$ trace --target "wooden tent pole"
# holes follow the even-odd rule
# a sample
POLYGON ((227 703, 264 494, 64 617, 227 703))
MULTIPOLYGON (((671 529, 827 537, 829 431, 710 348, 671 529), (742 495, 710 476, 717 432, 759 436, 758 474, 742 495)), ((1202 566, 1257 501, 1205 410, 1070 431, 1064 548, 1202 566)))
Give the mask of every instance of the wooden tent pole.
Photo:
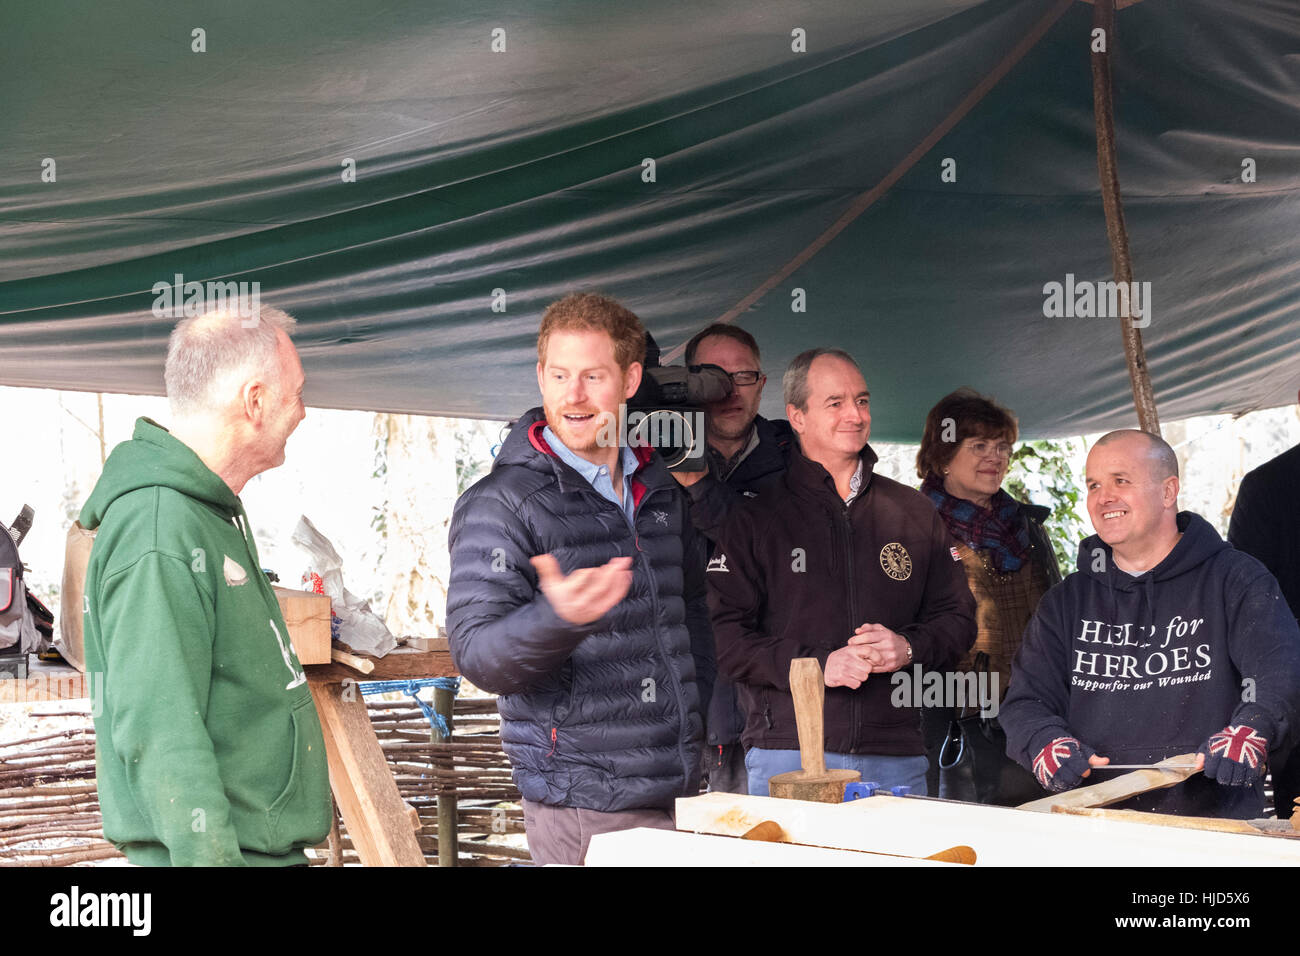
MULTIPOLYGON (((458 800, 453 789, 451 793, 444 792, 437 795, 437 837, 438 841, 437 864, 441 867, 459 867, 458 820, 458 800)), ((434 687, 434 709, 443 717, 449 732, 445 738, 435 730, 432 737, 434 743, 450 743, 452 736, 454 703, 456 691, 434 687)))
MULTIPOLYGON (((1124 289, 1132 289, 1133 276, 1128 237, 1121 199, 1116 155, 1110 56, 1115 47, 1115 0, 1095 0, 1092 23, 1094 34, 1097 29, 1104 31, 1104 52, 1098 52, 1094 42, 1091 58, 1099 177, 1110 245, 1114 279, 1124 289)), ((1139 427, 1150 434, 1160 435, 1159 421, 1140 328, 1135 327, 1128 313, 1128 295, 1122 295, 1121 331, 1139 427)))

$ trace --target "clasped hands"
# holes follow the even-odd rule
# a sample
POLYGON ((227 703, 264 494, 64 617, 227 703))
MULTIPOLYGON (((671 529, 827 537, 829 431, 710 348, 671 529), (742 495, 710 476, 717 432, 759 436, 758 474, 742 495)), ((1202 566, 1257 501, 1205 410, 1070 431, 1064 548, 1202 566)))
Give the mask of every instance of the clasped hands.
POLYGON ((910 662, 910 644, 905 638, 881 624, 868 622, 858 627, 845 646, 828 655, 824 672, 824 684, 829 687, 841 686, 856 689, 873 673, 893 672, 910 662))

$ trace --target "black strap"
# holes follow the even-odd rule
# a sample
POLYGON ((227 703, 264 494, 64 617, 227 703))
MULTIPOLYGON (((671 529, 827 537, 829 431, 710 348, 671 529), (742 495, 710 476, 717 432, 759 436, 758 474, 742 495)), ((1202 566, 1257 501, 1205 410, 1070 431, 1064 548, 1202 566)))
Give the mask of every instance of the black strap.
POLYGON ((19 514, 10 525, 9 532, 14 541, 15 546, 20 546, 32 525, 34 517, 34 510, 25 503, 19 514))

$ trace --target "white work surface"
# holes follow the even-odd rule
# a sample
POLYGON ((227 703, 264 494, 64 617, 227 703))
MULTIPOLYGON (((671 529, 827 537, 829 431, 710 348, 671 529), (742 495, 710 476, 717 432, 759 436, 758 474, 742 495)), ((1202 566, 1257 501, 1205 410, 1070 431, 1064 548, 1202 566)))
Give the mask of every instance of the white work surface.
POLYGON ((585 866, 652 866, 675 867, 708 866, 871 867, 898 866, 952 867, 960 864, 900 858, 848 850, 765 842, 650 828, 639 828, 592 836, 586 858, 585 866))
MULTIPOLYGON (((677 830, 737 837, 763 821, 773 820, 783 828, 789 843, 897 855, 880 857, 877 866, 918 862, 897 857, 924 857, 960 844, 975 849, 977 865, 1088 866, 1300 866, 1300 841, 1258 836, 1210 832, 977 805, 879 796, 836 805, 719 793, 680 799, 676 802, 677 830)), ((739 865, 765 851, 724 849, 714 856, 713 842, 692 850, 684 841, 677 852, 697 855, 692 859, 676 859, 672 865, 739 865)), ((787 865, 783 853, 801 848, 778 843, 765 845, 775 851, 756 865, 787 865)), ((617 859, 625 865, 652 865, 664 856, 656 853, 654 859, 617 859)), ((659 831, 666 847, 669 834, 659 831)), ((864 857, 849 858, 862 866, 864 857)), ((600 858, 608 860, 604 846, 600 858)))

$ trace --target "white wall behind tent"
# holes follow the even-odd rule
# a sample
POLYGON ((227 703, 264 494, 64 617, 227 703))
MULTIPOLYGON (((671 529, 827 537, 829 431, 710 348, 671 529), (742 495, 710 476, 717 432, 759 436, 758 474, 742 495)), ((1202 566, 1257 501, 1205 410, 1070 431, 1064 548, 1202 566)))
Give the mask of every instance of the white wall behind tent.
MULTIPOLYGON (((447 526, 457 493, 457 458, 484 474, 502 430, 501 423, 312 409, 289 441, 286 465, 255 478, 242 494, 264 564, 278 573, 286 586, 297 586, 307 559, 289 538, 300 514, 307 514, 343 556, 345 582, 351 591, 370 600, 396 633, 431 633, 430 628, 444 622, 447 526)), ((100 473, 97 396, 92 393, 0 387, 0 408, 11 425, 11 447, 0 470, 0 521, 9 522, 26 502, 36 510, 36 521, 22 551, 34 590, 56 612, 66 530, 79 511, 100 473)), ((1165 423, 1164 436, 1178 449, 1183 474, 1181 507, 1199 512, 1224 533, 1240 476, 1300 441, 1300 416, 1294 404, 1240 417, 1212 416, 1165 423)), ((107 451, 130 437, 136 418, 143 415, 167 424, 167 402, 157 397, 104 394, 104 444, 107 451)), ((872 443, 881 457, 878 472, 915 487, 915 445, 872 443)), ((1083 451, 1073 463, 1082 487, 1083 451)))
MULTIPOLYGON (((289 440, 286 464, 254 478, 242 494, 264 566, 276 571, 285 586, 298 587, 307 557, 290 540, 299 516, 305 513, 344 557, 344 582, 353 593, 371 600, 381 616, 391 611, 390 627, 399 633, 425 633, 429 621, 442 623, 445 603, 446 526, 456 495, 456 450, 460 446, 476 459, 490 462, 490 445, 499 431, 499 424, 308 408, 307 416, 289 440), (387 447, 388 473, 376 477, 378 444, 387 447)), ((34 508, 37 518, 21 552, 35 592, 57 612, 65 536, 101 471, 97 396, 92 393, 0 387, 0 407, 13 425, 13 450, 0 470, 0 520, 8 524, 26 502, 34 508)), ((169 417, 165 398, 104 394, 103 428, 106 451, 130 437, 137 417, 147 416, 166 426, 169 417)))

